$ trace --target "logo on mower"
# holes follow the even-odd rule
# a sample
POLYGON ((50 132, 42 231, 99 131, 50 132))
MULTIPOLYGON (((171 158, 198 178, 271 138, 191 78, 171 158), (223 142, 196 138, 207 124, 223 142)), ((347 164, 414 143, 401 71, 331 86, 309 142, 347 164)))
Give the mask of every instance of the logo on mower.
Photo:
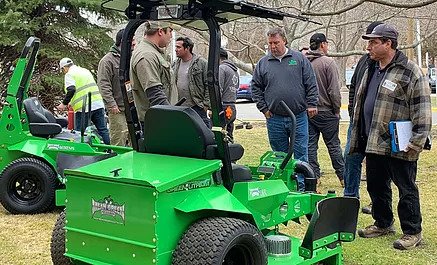
POLYGON ((64 146, 57 144, 47 144, 47 149, 51 150, 60 151, 73 151, 76 149, 72 146, 64 146))
POLYGON ((267 196, 267 192, 266 189, 256 188, 252 189, 249 189, 250 196, 253 197, 263 197, 267 196))
POLYGON ((195 189, 207 187, 211 186, 211 179, 207 179, 203 180, 191 181, 184 184, 182 184, 170 189, 167 191, 168 193, 177 192, 195 189))
POLYGON ((92 218, 100 221, 118 224, 123 224, 124 226, 125 220, 125 205, 114 202, 110 195, 101 200, 96 200, 92 199, 92 218))

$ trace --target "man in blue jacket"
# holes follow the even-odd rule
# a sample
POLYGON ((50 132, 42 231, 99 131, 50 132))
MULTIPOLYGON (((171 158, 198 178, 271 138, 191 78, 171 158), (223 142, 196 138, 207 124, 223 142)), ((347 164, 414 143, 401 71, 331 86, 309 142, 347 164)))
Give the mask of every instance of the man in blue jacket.
MULTIPOLYGON (((317 114, 318 92, 315 75, 312 67, 308 59, 300 52, 292 50, 286 47, 287 42, 285 32, 282 28, 273 28, 267 32, 269 53, 260 59, 253 74, 252 85, 253 98, 256 103, 258 109, 263 113, 266 118, 269 141, 271 146, 274 151, 288 152, 290 141, 290 131, 291 119, 279 103, 283 100, 296 116, 296 135, 294 147, 294 158, 307 162, 308 158, 308 117, 312 117, 317 114)), ((303 184, 302 177, 300 177, 299 186, 300 190, 304 189, 303 184)))

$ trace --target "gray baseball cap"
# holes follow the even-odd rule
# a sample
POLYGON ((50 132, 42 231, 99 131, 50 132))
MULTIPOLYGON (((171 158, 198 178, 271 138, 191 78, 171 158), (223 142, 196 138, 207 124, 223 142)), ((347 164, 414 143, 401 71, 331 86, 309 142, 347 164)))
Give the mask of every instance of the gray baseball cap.
POLYGON ((398 32, 392 25, 386 24, 381 24, 377 26, 376 26, 370 34, 366 34, 361 37, 366 40, 377 38, 383 38, 383 37, 391 39, 397 40, 398 36, 398 32))

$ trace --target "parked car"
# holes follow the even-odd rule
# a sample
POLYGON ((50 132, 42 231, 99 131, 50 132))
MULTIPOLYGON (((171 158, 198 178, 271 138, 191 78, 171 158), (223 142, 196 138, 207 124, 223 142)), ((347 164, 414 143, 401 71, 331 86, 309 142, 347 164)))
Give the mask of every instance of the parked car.
POLYGON ((239 88, 237 92, 237 99, 245 99, 250 101, 254 101, 252 99, 252 94, 251 85, 252 75, 244 75, 239 77, 239 88))

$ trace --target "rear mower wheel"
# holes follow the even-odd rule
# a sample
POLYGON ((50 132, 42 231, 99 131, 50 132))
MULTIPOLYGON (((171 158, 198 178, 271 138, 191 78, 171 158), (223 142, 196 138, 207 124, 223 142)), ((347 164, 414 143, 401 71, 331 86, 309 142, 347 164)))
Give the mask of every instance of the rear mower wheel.
POLYGON ((200 220, 191 225, 180 240, 173 254, 172 265, 231 265, 235 264, 242 265, 263 265, 267 264, 267 252, 266 247, 262 233, 256 227, 249 223, 239 219, 218 217, 213 217, 200 220))
POLYGON ((50 166, 43 162, 37 159, 29 157, 24 157, 13 161, 4 169, 0 176, 0 202, 6 210, 13 214, 34 214, 47 212, 55 207, 55 192, 57 184, 56 174, 50 166))
POLYGON ((54 265, 71 265, 73 264, 69 258, 65 256, 64 257, 65 249, 65 228, 64 230, 66 217, 65 214, 65 208, 59 215, 54 227, 52 234, 51 243, 50 248, 52 261, 54 265))

